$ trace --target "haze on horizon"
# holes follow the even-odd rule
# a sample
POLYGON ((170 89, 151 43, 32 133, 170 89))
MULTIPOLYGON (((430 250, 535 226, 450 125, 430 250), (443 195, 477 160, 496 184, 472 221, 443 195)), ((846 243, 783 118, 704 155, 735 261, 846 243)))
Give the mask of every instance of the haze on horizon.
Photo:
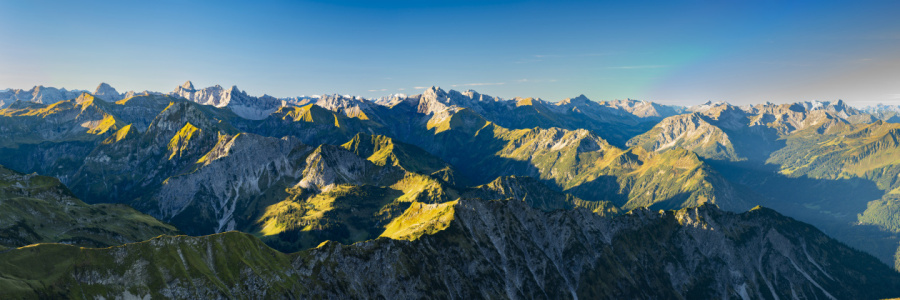
POLYGON ((583 94, 594 100, 639 99, 669 104, 692 105, 711 100, 738 104, 842 99, 854 105, 881 103, 900 104, 900 19, 894 15, 900 8, 898 1, 739 2, 673 1, 599 2, 593 1, 350 1, 190 2, 170 1, 136 2, 93 1, 88 4, 59 1, 0 1, 0 53, 0 88, 28 88, 39 85, 92 90, 100 82, 108 82, 120 91, 139 90, 169 91, 189 79, 198 87, 236 85, 254 95, 268 94, 280 97, 337 93, 376 97, 397 93, 416 94, 433 85, 459 90, 472 89, 502 98, 537 97, 554 101, 583 94))

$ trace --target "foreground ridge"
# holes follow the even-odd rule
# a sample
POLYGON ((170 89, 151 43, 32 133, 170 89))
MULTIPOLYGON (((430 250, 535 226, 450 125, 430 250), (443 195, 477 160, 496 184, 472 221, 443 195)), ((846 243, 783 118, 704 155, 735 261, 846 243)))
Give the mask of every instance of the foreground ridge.
MULTIPOLYGON (((453 211, 446 228, 409 240, 378 239, 349 245, 327 242, 309 250, 287 255, 269 248, 252 236, 234 231, 202 237, 163 236, 149 241, 110 248, 91 249, 55 244, 34 245, 0 253, 1 297, 45 296, 115 297, 218 298, 285 298, 308 297, 343 298, 618 298, 788 298, 794 296, 804 298, 841 299, 879 298, 900 293, 900 275, 870 256, 835 241, 813 227, 761 207, 739 214, 724 212, 710 205, 656 213, 643 208, 615 217, 601 217, 585 209, 542 211, 516 200, 462 200, 452 206, 453 211)), ((447 222, 447 213, 433 214, 447 222)))

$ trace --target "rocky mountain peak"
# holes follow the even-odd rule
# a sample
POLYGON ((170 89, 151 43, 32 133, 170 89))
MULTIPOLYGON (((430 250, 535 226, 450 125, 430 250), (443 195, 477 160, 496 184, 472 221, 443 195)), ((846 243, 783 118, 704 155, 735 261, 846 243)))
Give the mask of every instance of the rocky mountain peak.
POLYGON ((463 92, 461 92, 461 94, 469 98, 475 99, 478 100, 484 100, 479 93, 473 90, 470 89, 463 92))
MULTIPOLYGON (((436 115, 449 110, 457 110, 461 108, 467 108, 472 110, 479 114, 483 114, 495 104, 492 104, 502 100, 499 98, 487 95, 480 94, 473 90, 469 90, 462 92, 454 90, 445 91, 438 87, 432 87, 419 96, 410 98, 411 99, 418 99, 418 112, 425 114, 432 114, 436 115)), ((508 105, 514 105, 516 102, 512 102, 508 105)))
POLYGON ((424 91, 423 96, 424 97, 433 98, 437 98, 442 96, 446 96, 447 92, 440 88, 441 87, 432 86, 432 87, 424 91))
POLYGON ((243 118, 257 120, 264 118, 282 106, 282 101, 271 96, 255 97, 249 96, 246 92, 241 90, 235 85, 228 89, 224 89, 222 86, 218 85, 197 90, 190 81, 189 81, 173 90, 169 95, 181 97, 193 102, 205 105, 211 105, 217 107, 228 107, 235 113, 243 118))
POLYGON ((591 102, 591 100, 586 97, 586 96, 582 94, 578 96, 573 98, 568 98, 563 100, 559 102, 559 105, 570 105, 587 104, 591 102))
POLYGON ((838 99, 837 101, 819 101, 815 100, 796 103, 796 106, 802 107, 804 110, 808 111, 821 110, 836 113, 839 117, 845 118, 851 115, 855 115, 861 113, 858 110, 848 105, 842 100, 838 99))
POLYGON ((620 109, 641 118, 657 118, 659 119, 679 114, 684 113, 686 109, 685 107, 677 106, 664 105, 643 100, 628 99, 624 100, 619 100, 607 101, 602 104, 607 106, 620 109))
POLYGON ((189 80, 185 82, 181 87, 186 90, 194 90, 194 86, 190 80, 189 80))
POLYGON ((348 117, 362 119, 366 120, 373 116, 378 117, 371 113, 371 101, 361 97, 350 97, 342 95, 334 94, 332 95, 325 95, 310 102, 318 106, 337 113, 340 113, 348 117))
POLYGON ((114 88, 108 84, 103 82, 98 85, 93 94, 97 96, 103 100, 112 102, 117 101, 123 99, 123 96, 114 88))
POLYGON ((96 94, 102 91, 108 91, 110 90, 115 91, 115 88, 114 88, 107 83, 103 82, 101 82, 97 87, 95 90, 95 94, 96 94))
POLYGON ((51 87, 44 87, 43 85, 39 85, 27 90, 21 89, 8 89, 5 91, 0 92, 0 108, 6 107, 17 101, 25 101, 46 104, 50 104, 61 101, 73 99, 79 96, 79 94, 86 91, 76 90, 69 91, 64 88, 59 89, 51 87))
POLYGON ((377 152, 382 148, 392 146, 393 142, 391 139, 383 136, 375 135, 375 136, 362 133, 357 133, 351 140, 340 146, 345 149, 346 149, 363 158, 368 157, 377 152))
POLYGON ((82 92, 75 100, 75 102, 80 105, 82 105, 86 103, 91 102, 95 99, 95 97, 89 93, 85 92, 82 92))
POLYGON ((434 114, 446 110, 450 105, 450 100, 446 92, 439 88, 433 86, 424 92, 419 99, 418 108, 418 113, 429 114, 434 114))
POLYGON ((322 192, 326 192, 330 190, 338 184, 350 184, 357 185, 362 184, 366 177, 367 173, 371 171, 375 166, 370 162, 345 149, 336 146, 328 145, 319 145, 307 158, 305 162, 307 167, 302 171, 303 177, 296 186, 313 191, 322 192))
POLYGON ((172 134, 179 130, 188 123, 200 129, 204 130, 212 128, 212 123, 209 118, 192 103, 181 101, 170 102, 172 103, 156 116, 149 127, 148 132, 154 132, 158 135, 165 136, 165 140, 170 139, 172 134))

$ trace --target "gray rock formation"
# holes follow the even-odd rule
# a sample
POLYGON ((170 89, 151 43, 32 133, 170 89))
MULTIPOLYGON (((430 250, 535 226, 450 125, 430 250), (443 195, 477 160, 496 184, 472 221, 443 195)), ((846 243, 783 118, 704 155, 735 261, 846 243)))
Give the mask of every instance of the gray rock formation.
POLYGON ((247 119, 258 120, 263 119, 283 105, 282 101, 273 97, 265 95, 261 97, 254 97, 250 96, 245 92, 240 90, 235 86, 229 89, 225 89, 218 85, 197 90, 189 80, 182 85, 176 88, 170 95, 181 97, 193 102, 205 105, 211 105, 217 107, 226 107, 232 110, 236 114, 247 119))
MULTIPOLYGON (((691 299, 788 299, 875 299, 900 294, 900 275, 872 257, 834 241, 812 227, 763 208, 740 214, 725 213, 710 206, 657 213, 642 209, 617 217, 601 217, 584 210, 545 212, 529 207, 520 201, 495 201, 467 200, 450 207, 451 219, 439 230, 412 240, 379 239, 346 246, 330 241, 308 251, 288 255, 270 249, 251 236, 234 232, 203 237, 163 237, 122 247, 85 251, 74 247, 46 245, 0 253, 2 261, 0 283, 19 288, 0 291, 0 295, 18 298, 58 291, 82 297, 249 298, 324 298, 559 299, 635 299, 658 298, 691 299), (62 273, 43 278, 40 272, 9 272, 28 262, 22 258, 51 259, 62 273)), ((422 205, 420 209, 439 209, 440 205, 422 205)))
POLYGON ((105 82, 98 85, 93 94, 97 97, 101 99, 109 102, 113 102, 124 99, 125 95, 121 94, 114 88, 105 82))
POLYGON ((51 87, 46 87, 39 85, 29 90, 17 89, 8 89, 4 91, 0 91, 0 108, 5 108, 17 101, 24 101, 45 104, 52 104, 60 101, 73 99, 82 93, 88 91, 78 90, 66 90, 64 87, 59 89, 51 87))

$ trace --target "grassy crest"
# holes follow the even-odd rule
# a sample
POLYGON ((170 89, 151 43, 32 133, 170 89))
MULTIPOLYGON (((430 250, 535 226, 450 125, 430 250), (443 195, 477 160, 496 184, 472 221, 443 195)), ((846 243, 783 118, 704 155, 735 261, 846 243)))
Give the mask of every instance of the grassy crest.
POLYGON ((104 247, 143 240, 163 234, 176 234, 180 232, 171 225, 163 223, 148 215, 139 212, 125 205, 113 204, 88 205, 73 196, 71 192, 55 178, 35 175, 24 175, 0 166, 0 246, 17 247, 37 243, 63 243, 89 247, 104 247))

